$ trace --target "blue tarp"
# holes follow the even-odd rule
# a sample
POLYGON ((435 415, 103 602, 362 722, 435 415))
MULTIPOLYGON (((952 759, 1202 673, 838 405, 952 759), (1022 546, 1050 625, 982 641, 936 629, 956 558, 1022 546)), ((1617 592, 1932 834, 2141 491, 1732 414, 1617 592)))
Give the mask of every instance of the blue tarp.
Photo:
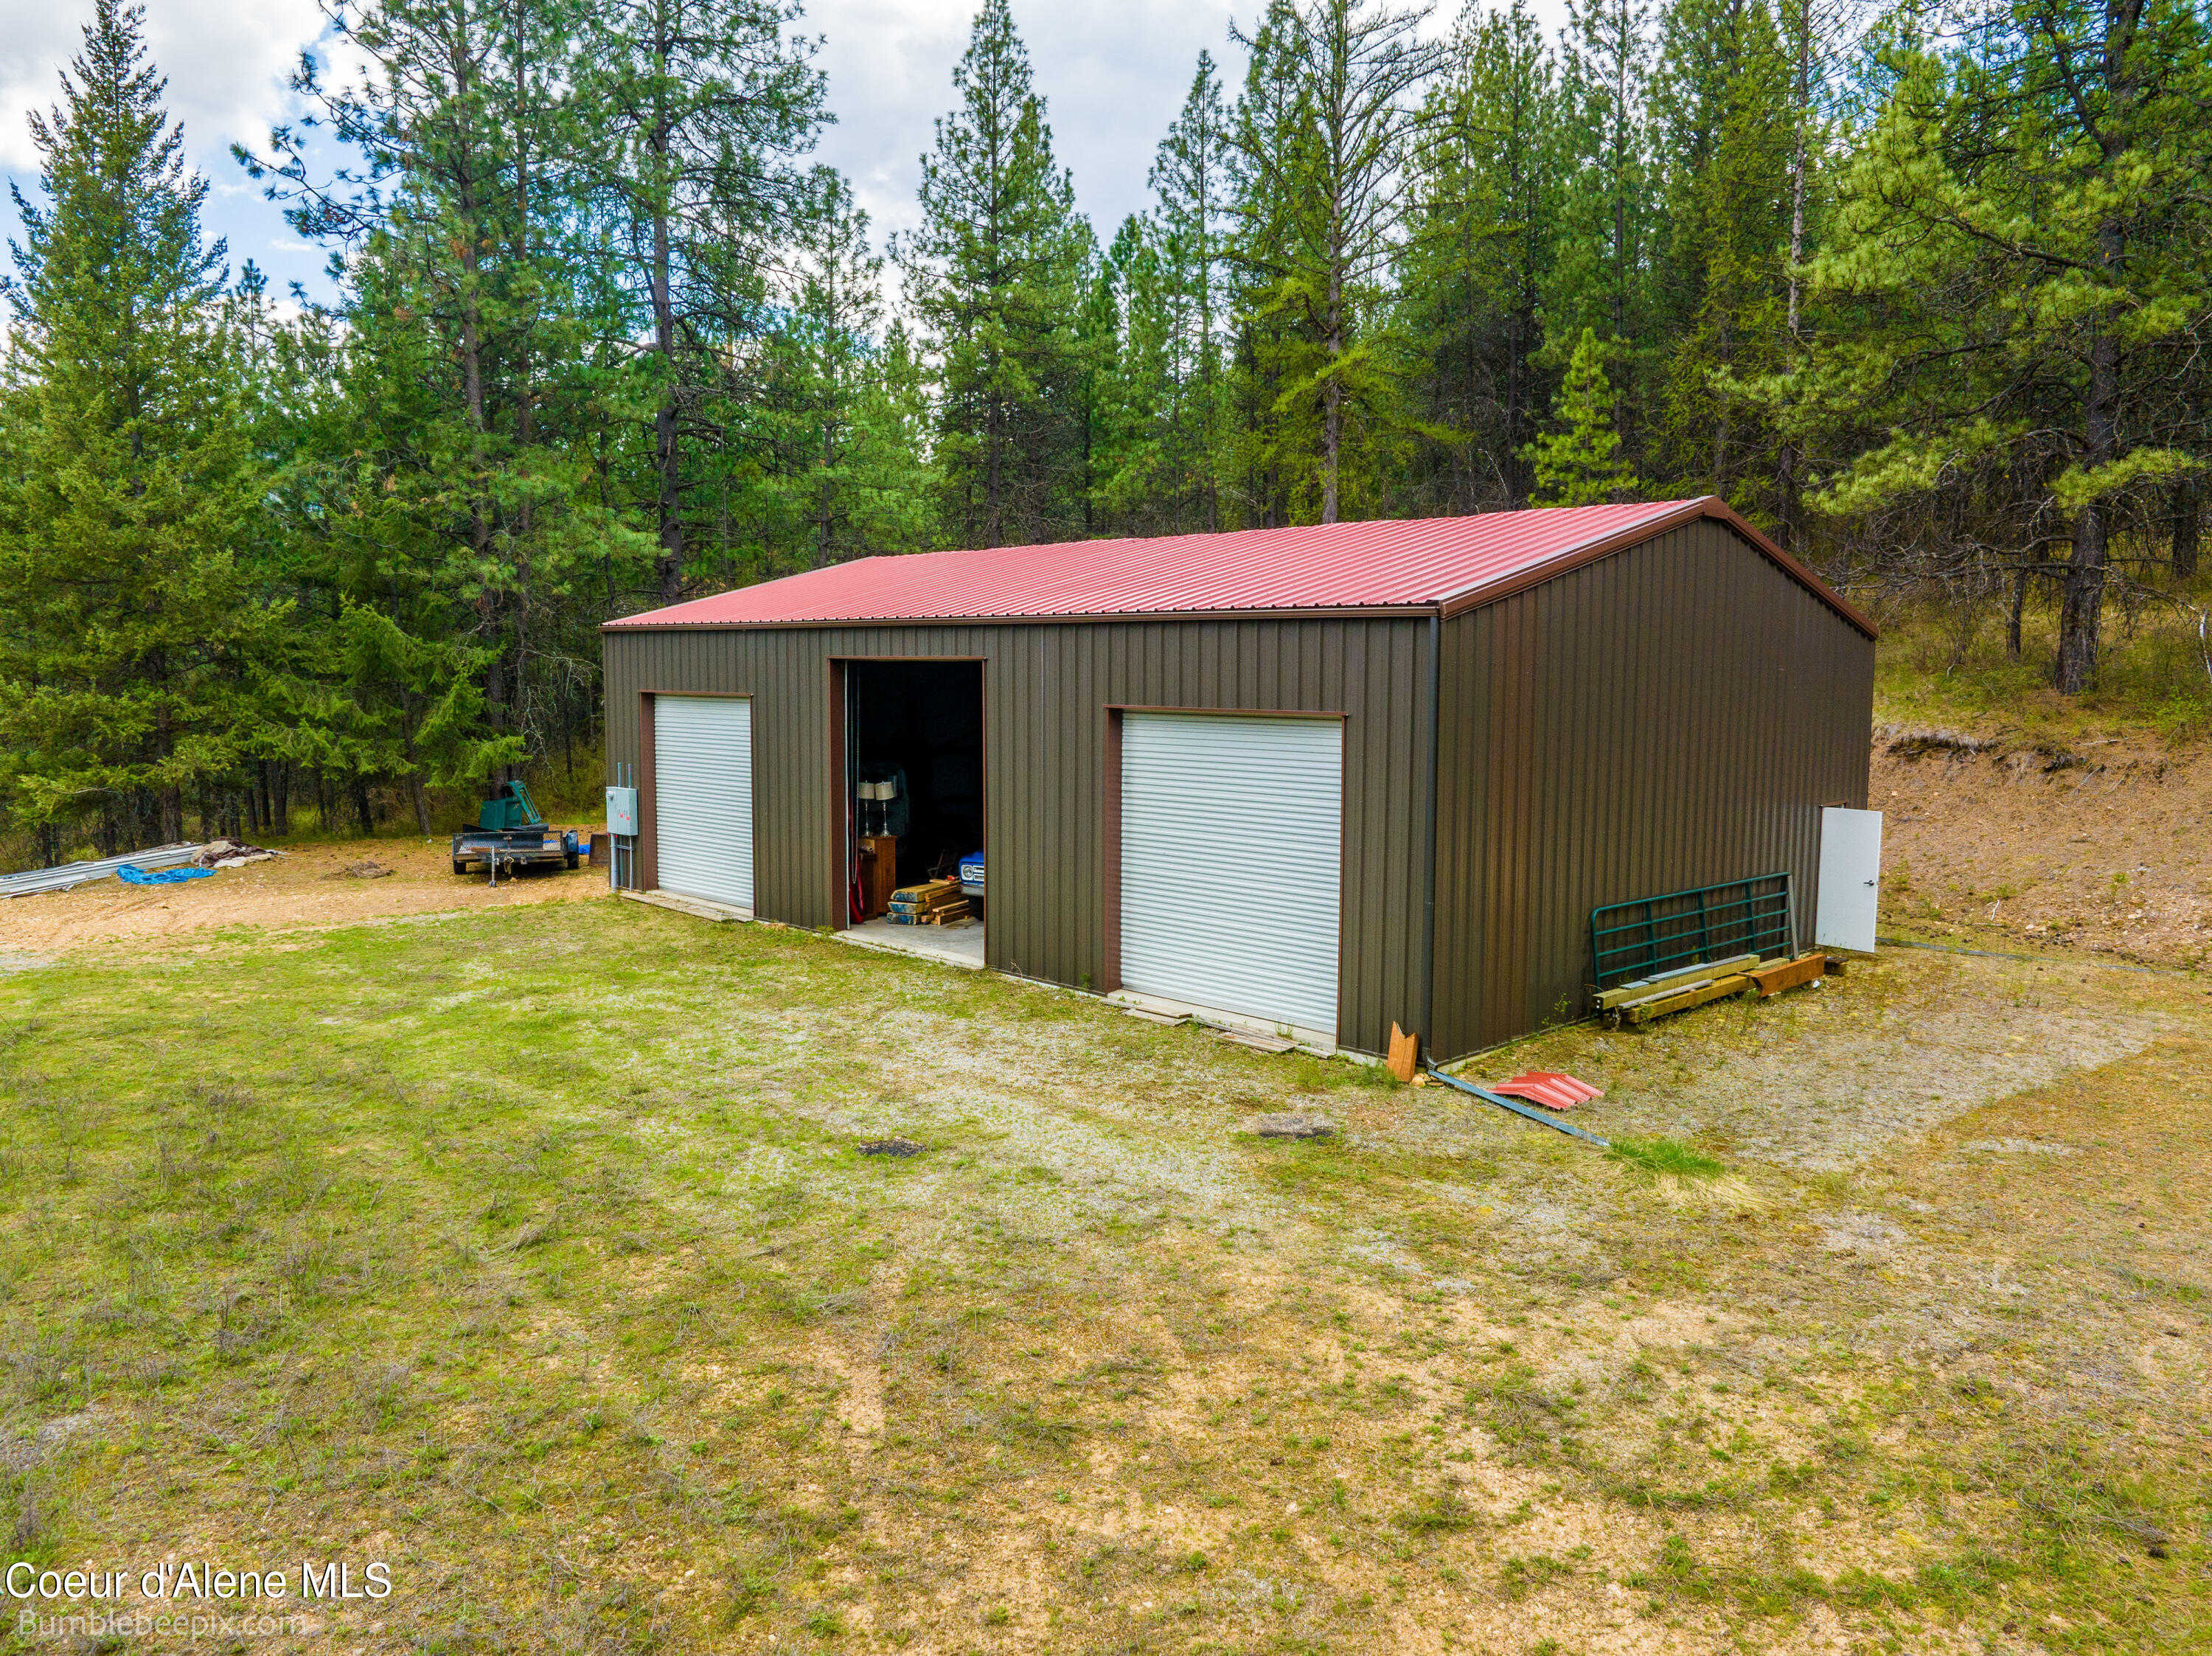
POLYGON ((116 871, 118 878, 128 883, 141 885, 166 885, 204 877, 211 877, 213 870, 181 866, 150 871, 126 864, 118 866, 116 871))

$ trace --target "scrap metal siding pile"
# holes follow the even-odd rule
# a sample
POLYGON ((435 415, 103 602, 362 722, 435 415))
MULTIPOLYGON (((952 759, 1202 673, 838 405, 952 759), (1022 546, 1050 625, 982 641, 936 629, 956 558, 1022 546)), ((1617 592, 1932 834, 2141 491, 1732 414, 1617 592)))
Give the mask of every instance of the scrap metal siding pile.
POLYGON ((65 890, 94 880, 115 877, 118 869, 127 864, 148 871, 173 868, 195 861, 203 848, 198 842, 169 846, 107 858, 76 862, 0 877, 0 895, 11 898, 51 891, 65 890))

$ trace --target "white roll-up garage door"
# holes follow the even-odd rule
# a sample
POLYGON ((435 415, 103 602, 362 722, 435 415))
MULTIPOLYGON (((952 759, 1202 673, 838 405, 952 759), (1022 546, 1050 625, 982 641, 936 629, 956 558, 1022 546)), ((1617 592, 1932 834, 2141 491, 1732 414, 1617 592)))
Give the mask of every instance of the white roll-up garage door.
POLYGON ((746 699, 658 695, 653 698, 653 791, 658 884, 662 890, 751 911, 754 904, 751 703, 746 699))
POLYGON ((1342 730, 1337 719, 1133 712, 1123 715, 1120 918, 1121 980, 1127 991, 1335 1039, 1340 965, 1342 730))

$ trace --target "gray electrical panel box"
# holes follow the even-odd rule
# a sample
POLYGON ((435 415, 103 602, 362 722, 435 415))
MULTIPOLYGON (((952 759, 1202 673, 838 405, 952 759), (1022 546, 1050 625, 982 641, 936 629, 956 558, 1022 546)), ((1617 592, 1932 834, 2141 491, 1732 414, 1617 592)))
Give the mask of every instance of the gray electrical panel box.
POLYGON ((635 836, 639 834, 638 819, 637 791, 635 787, 610 786, 605 789, 607 828, 611 834, 624 836, 635 836))

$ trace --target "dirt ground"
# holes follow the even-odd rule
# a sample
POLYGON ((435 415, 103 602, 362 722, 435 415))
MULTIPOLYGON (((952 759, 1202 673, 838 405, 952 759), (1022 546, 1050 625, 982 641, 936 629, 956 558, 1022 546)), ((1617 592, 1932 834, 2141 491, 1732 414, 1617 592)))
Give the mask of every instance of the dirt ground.
POLYGON ((0 901, 0 954, 39 955, 93 943, 149 942, 228 927, 274 931, 330 929, 379 919, 588 898, 607 893, 606 870, 590 867, 504 878, 495 890, 481 873, 458 877, 452 872, 449 847, 444 841, 369 840, 295 846, 273 860, 215 871, 211 877, 166 886, 139 887, 109 877, 74 889, 0 901))
POLYGON ((2148 739, 2109 740, 2069 749, 2017 746, 1954 734, 1891 727, 1877 731, 1870 804, 1885 813, 1883 925, 1984 939, 1986 947, 2066 947, 2161 966, 2192 967, 2212 957, 2212 751, 2168 749, 2148 739))

